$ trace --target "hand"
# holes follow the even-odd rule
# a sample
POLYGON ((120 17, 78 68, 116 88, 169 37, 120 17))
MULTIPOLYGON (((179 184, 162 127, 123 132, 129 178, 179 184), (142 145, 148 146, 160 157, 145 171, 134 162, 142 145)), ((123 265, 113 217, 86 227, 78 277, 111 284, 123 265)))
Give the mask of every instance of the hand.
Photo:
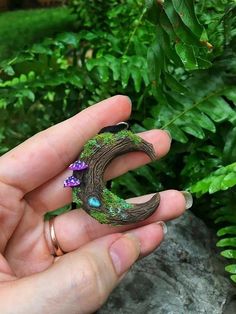
MULTIPOLYGON (((64 169, 78 157, 79 152, 87 140, 94 136, 101 129, 107 125, 112 125, 129 118, 131 107, 129 99, 124 96, 115 96, 83 111, 73 117, 46 130, 37 134, 0 158, 0 296, 0 314, 11 313, 48 313, 52 314, 91 313, 99 308, 133 263, 141 256, 147 255, 159 245, 163 238, 163 230, 162 225, 155 222, 173 219, 182 214, 187 204, 183 193, 173 190, 161 192, 161 202, 157 211, 146 221, 131 226, 114 227, 99 224, 82 210, 74 210, 57 217, 54 221, 54 227, 58 241, 63 251, 69 253, 56 258, 52 255, 53 251, 49 230, 48 222, 44 222, 44 213, 53 210, 71 202, 71 189, 63 189, 63 180, 71 173, 64 169)), ((119 157, 111 163, 105 174, 106 179, 113 178, 148 162, 149 158, 141 152, 136 152, 119 157)), ((169 150, 171 139, 165 131, 153 130, 139 134, 146 140, 152 143, 159 157, 165 155, 169 150)), ((143 202, 149 196, 144 196, 138 199, 143 202)))

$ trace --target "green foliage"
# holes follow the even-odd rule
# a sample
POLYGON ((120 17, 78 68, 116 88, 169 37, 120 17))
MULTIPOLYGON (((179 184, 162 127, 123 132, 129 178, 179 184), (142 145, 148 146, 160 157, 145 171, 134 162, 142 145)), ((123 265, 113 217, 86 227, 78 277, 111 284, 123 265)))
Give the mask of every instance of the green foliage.
MULTIPOLYGON (((219 226, 218 234, 221 238, 217 246, 225 248, 222 255, 233 260, 232 265, 225 269, 232 274, 231 278, 236 282, 235 267, 235 238, 236 214, 235 208, 236 198, 235 194, 236 126, 236 61, 236 10, 235 1, 215 0, 196 1, 170 0, 161 1, 147 0, 145 5, 139 0, 86 1, 72 0, 70 4, 71 19, 76 18, 75 27, 69 33, 64 26, 63 32, 30 45, 34 39, 25 38, 17 47, 23 47, 23 43, 28 45, 28 49, 19 50, 15 57, 1 61, 0 84, 0 151, 3 153, 35 133, 74 114, 79 110, 114 94, 128 94, 133 101, 132 130, 138 132, 153 128, 169 129, 174 140, 171 151, 163 161, 146 166, 115 180, 112 187, 115 193, 122 196, 139 195, 167 188, 189 189, 199 197, 196 201, 195 212, 205 219, 212 218, 219 226)), ((53 25, 45 21, 44 25, 53 25)))
POLYGON ((236 162, 221 168, 215 171, 209 176, 199 181, 194 185, 190 187, 190 192, 195 193, 199 196, 204 194, 208 192, 211 194, 217 192, 221 190, 226 190, 236 185, 236 162))
POLYGON ((47 35, 47 36, 51 36, 62 31, 69 30, 73 25, 75 19, 71 12, 68 8, 62 7, 64 8, 48 9, 43 9, 23 11, 19 11, 3 13, 0 13, 0 60, 11 57, 14 53, 37 41, 39 41, 47 35))

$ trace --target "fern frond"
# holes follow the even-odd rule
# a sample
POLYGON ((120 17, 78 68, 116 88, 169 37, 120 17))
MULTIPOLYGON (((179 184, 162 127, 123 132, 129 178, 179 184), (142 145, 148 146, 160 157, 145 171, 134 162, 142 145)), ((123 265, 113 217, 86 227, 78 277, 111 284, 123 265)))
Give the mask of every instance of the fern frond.
MULTIPOLYGON (((216 245, 221 248, 226 248, 225 250, 221 251, 221 255, 227 259, 234 260, 236 260, 236 237, 234 237, 236 234, 236 220, 235 218, 235 225, 228 226, 220 229, 218 230, 217 235, 223 237, 223 238, 218 241, 216 245)), ((230 264, 225 267, 225 270, 231 274, 230 279, 231 277, 232 281, 236 282, 236 271, 236 264, 230 264)), ((230 223, 232 223, 232 219, 230 219, 230 223)), ((234 217, 236 218, 236 214, 234 217)))
POLYGON ((195 184, 190 187, 189 189, 192 193, 196 193, 198 197, 206 193, 210 193, 211 194, 221 190, 226 190, 236 185, 236 162, 235 162, 227 166, 223 167, 222 167, 214 172, 210 175, 199 181, 195 184))

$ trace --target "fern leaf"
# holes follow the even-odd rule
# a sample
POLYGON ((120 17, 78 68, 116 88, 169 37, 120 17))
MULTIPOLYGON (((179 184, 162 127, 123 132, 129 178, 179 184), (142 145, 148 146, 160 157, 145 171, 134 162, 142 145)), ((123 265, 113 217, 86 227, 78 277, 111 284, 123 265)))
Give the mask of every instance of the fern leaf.
POLYGON ((225 267, 225 270, 230 273, 232 274, 236 274, 236 264, 231 264, 233 265, 229 265, 225 267))
POLYGON ((216 247, 226 247, 231 246, 236 247, 236 237, 231 237, 233 238, 225 238, 218 241, 216 245, 218 246, 216 247))
POLYGON ((222 228, 218 230, 217 235, 218 236, 222 236, 230 234, 236 235, 236 226, 228 226, 223 228, 222 228))
POLYGON ((236 259, 236 250, 230 249, 226 250, 225 250, 221 252, 221 255, 226 258, 229 259, 236 259))
POLYGON ((228 166, 222 167, 214 172, 210 175, 203 179, 199 181, 195 184, 190 187, 190 191, 197 194, 197 196, 200 196, 206 193, 210 193, 211 194, 221 190, 226 190, 236 185, 236 162, 229 165, 228 166))

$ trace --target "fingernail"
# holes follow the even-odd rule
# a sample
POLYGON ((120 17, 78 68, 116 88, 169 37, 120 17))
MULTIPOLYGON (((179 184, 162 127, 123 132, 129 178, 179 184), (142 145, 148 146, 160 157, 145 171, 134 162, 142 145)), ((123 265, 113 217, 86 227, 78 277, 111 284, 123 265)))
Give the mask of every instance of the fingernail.
POLYGON ((190 193, 186 191, 181 191, 181 192, 185 199, 185 209, 188 209, 192 207, 193 203, 193 198, 191 194, 192 193, 190 193))
POLYGON ((166 129, 162 130, 165 131, 168 135, 171 141, 172 141, 172 137, 170 131, 166 129))
POLYGON ((138 258, 140 253, 140 243, 138 239, 133 235, 131 233, 127 233, 113 243, 110 248, 109 251, 115 270, 118 276, 120 276, 127 271, 138 258))
POLYGON ((167 225, 162 221, 157 222, 155 223, 159 225, 162 227, 164 235, 167 234, 168 230, 167 225))

